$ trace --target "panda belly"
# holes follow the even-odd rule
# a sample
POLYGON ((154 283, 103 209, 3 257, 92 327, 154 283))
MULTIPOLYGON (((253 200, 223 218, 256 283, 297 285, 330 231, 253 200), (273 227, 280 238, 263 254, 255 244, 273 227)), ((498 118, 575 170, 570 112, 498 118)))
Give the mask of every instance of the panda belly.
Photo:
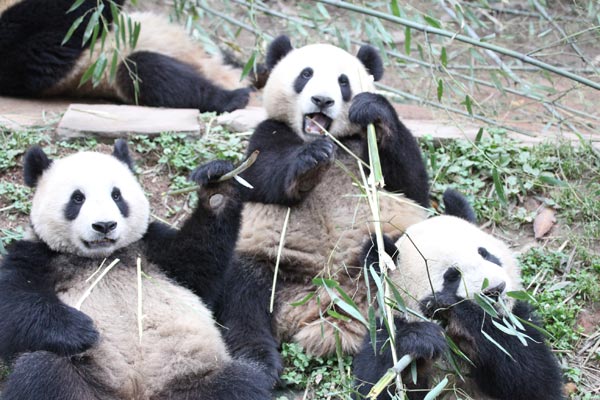
MULTIPOLYGON (((219 332, 214 323, 210 312, 200 300, 190 291, 174 284, 155 266, 142 259, 142 269, 147 278, 142 279, 142 334, 140 339, 138 328, 138 290, 135 251, 116 255, 120 260, 96 285, 81 306, 81 311, 91 317, 100 334, 100 341, 85 354, 94 360, 96 378, 115 390, 124 398, 144 399, 158 392, 177 377, 188 376, 201 376, 210 371, 217 370, 230 359, 219 332)), ((59 260, 61 273, 69 278, 56 286, 59 299, 71 306, 75 306, 96 277, 86 281, 99 265, 99 260, 80 259, 88 262, 85 266, 59 260)), ((112 256, 104 262, 105 267, 114 260, 112 256)))
MULTIPOLYGON (((247 82, 240 82, 240 72, 222 62, 221 57, 213 57, 206 54, 200 43, 193 40, 181 26, 170 23, 165 15, 159 15, 149 12, 136 12, 128 14, 134 22, 139 22, 142 26, 135 49, 123 46, 120 50, 120 61, 135 52, 144 51, 159 53, 176 59, 192 66, 200 73, 226 89, 234 89, 247 86, 247 82)), ((43 94, 48 95, 56 95, 65 94, 86 97, 101 97, 123 100, 127 98, 120 90, 115 80, 110 81, 110 62, 112 58, 112 52, 115 47, 115 34, 112 30, 107 36, 105 52, 109 59, 109 65, 98 85, 94 87, 91 81, 81 86, 79 84, 84 73, 100 57, 100 48, 98 44, 91 55, 89 50, 84 52, 68 75, 43 94)))
MULTIPOLYGON (((298 274, 310 277, 324 274, 334 278, 343 271, 354 276, 362 269, 358 259, 363 244, 370 233, 374 232, 372 223, 373 219, 367 202, 346 172, 337 165, 333 165, 324 175, 321 181, 300 205, 292 207, 282 250, 282 260, 293 270, 280 269, 281 274, 298 274)), ((237 248, 239 252, 259 255, 263 258, 275 260, 277 253, 287 208, 279 205, 256 203, 247 203, 244 209, 242 226, 237 248)), ((426 211, 401 195, 380 195, 381 224, 383 232, 393 237, 399 237, 407 227, 426 218, 426 211)), ((346 153, 338 150, 337 159, 356 176, 360 176, 356 160, 346 153)))

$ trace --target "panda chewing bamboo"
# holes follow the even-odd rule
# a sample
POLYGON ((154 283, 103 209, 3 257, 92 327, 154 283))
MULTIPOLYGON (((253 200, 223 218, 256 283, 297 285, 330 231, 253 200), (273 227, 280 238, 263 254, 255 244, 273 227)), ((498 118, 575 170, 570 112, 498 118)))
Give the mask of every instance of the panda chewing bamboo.
POLYGON ((326 313, 336 309, 323 286, 318 288, 311 281, 316 277, 335 279, 346 294, 353 298, 363 315, 367 312, 367 295, 359 257, 365 239, 372 228, 370 207, 353 181, 352 174, 360 180, 359 161, 323 133, 324 129, 359 158, 367 162, 366 126, 370 123, 376 124, 379 150, 388 196, 380 196, 383 231, 396 238, 409 226, 425 218, 429 204, 427 175, 418 144, 407 128, 400 122, 393 106, 382 96, 374 93, 374 80, 379 80, 383 73, 382 59, 374 48, 363 45, 355 56, 337 47, 326 44, 314 44, 294 49, 286 36, 273 40, 268 49, 266 63, 270 71, 263 97, 268 118, 257 127, 250 139, 248 153, 259 150, 257 161, 241 175, 254 189, 243 188, 245 203, 242 226, 234 262, 227 275, 222 298, 217 308, 218 319, 225 326, 224 336, 233 353, 259 361, 275 382, 282 367, 278 349, 282 341, 299 342, 310 354, 323 355, 335 353, 338 333, 343 353, 352 354, 360 349, 367 328, 357 320, 336 318, 326 313), (291 210, 277 276, 274 312, 269 313, 269 304, 282 228, 288 206, 291 210), (294 305, 316 291, 317 295, 301 305, 294 305))
MULTIPOLYGON (((385 251, 397 260, 397 269, 388 274, 402 296, 407 307, 441 324, 421 320, 413 315, 397 313, 394 319, 396 332, 395 346, 398 357, 409 354, 417 361, 417 381, 413 382, 409 367, 402 375, 409 400, 423 399, 432 385, 445 376, 455 377, 440 399, 470 398, 481 400, 564 400, 560 367, 550 349, 544 342, 544 336, 533 326, 542 324, 529 304, 510 297, 506 293, 522 290, 519 265, 507 245, 475 226, 475 213, 464 197, 453 190, 447 190, 443 197, 448 215, 437 216, 411 226, 395 244, 388 238, 385 251), (472 362, 459 362, 465 381, 454 375, 450 363, 439 369, 432 365, 448 348, 444 332, 472 362), (497 300, 502 300, 507 309, 496 303, 497 317, 492 317, 472 299, 479 295, 485 295, 497 300), (505 317, 523 337, 525 344, 515 335, 501 331, 505 317), (510 322, 515 317, 521 318, 522 323, 510 322), (514 315, 508 318, 506 309, 514 315)), ((357 380, 358 398, 365 398, 372 387, 393 365, 389 336, 385 327, 379 323, 375 351, 370 338, 366 336, 362 351, 354 358, 353 370, 357 380)), ((377 251, 368 244, 365 249, 367 264, 377 264, 377 251)), ((398 394, 394 384, 378 395, 377 400, 387 400, 398 394)))

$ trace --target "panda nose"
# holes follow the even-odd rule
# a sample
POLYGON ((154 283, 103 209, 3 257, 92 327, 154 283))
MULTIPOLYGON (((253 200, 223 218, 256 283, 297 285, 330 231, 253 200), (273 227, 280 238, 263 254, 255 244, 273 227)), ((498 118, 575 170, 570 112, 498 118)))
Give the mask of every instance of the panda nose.
POLYGON ((96 231, 101 233, 106 234, 113 230, 117 227, 117 222, 113 221, 104 221, 102 222, 97 222, 92 224, 92 228, 96 231))
POLYGON ((499 296, 503 293, 506 288, 506 284, 505 282, 501 282, 501 283, 495 286, 496 287, 489 288, 489 287, 484 290, 484 294, 488 296, 499 296))
POLYGON ((325 109, 330 107, 334 105, 334 101, 332 98, 324 96, 311 96, 311 101, 321 109, 325 109))

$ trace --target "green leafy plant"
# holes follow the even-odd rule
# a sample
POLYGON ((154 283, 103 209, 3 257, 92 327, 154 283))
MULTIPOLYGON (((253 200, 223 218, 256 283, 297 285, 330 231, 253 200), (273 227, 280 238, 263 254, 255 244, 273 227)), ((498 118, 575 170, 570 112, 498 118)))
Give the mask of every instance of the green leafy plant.
POLYGON ((348 388, 350 387, 351 379, 350 371, 351 365, 351 357, 344 357, 341 364, 335 355, 327 358, 317 357, 306 354, 300 345, 293 343, 283 343, 281 353, 284 360, 284 370, 281 376, 282 381, 290 388, 294 389, 309 390, 311 399, 349 398, 348 388), (339 370, 343 367, 343 371, 339 370))

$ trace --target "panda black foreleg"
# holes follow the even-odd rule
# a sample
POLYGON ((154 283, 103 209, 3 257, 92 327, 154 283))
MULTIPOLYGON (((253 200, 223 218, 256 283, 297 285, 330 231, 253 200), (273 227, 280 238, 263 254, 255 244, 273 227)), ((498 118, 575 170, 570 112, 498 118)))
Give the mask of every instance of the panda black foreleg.
POLYGON ((0 273, 0 357, 10 363, 13 357, 22 352, 44 350, 63 355, 77 354, 91 347, 98 339, 98 334, 91 319, 83 313, 61 302, 56 295, 52 286, 53 278, 47 271, 47 263, 53 253, 43 244, 35 242, 21 241, 13 244, 8 255, 4 259, 0 273))
POLYGON ((238 186, 234 179, 222 182, 217 181, 221 176, 233 170, 233 164, 227 161, 216 160, 198 167, 192 172, 190 179, 199 185, 198 203, 191 216, 187 218, 180 230, 176 231, 155 223, 151 225, 145 238, 151 259, 158 264, 174 279, 190 288, 210 306, 214 303, 225 272, 233 256, 240 226, 242 206, 238 186))
POLYGON ((93 366, 91 360, 81 357, 67 357, 44 351, 38 351, 31 353, 25 353, 17 359, 0 396, 0 400, 118 400, 117 396, 109 390, 93 376, 93 366))
MULTIPOLYGON (((77 60, 86 49, 82 44, 84 28, 88 23, 90 10, 98 5, 98 0, 85 0, 76 10, 66 13, 73 4, 73 0, 27 0, 19 2, 5 11, 0 20, 0 94, 15 96, 36 96, 53 87, 71 71, 77 60), (69 40, 63 46, 62 42, 73 22, 78 18, 85 17, 79 29, 75 30, 69 40)), ((113 19, 110 9, 106 3, 102 16, 109 22, 113 19)), ((117 0, 116 4, 122 4, 125 0, 117 0)))
MULTIPOLYGON (((474 379, 478 386, 484 393, 499 399, 523 400, 542 399, 552 400, 565 399, 562 390, 562 375, 558 364, 551 351, 544 342, 544 338, 539 331, 528 325, 524 325, 525 329, 523 333, 532 339, 527 339, 527 346, 523 345, 515 336, 509 335, 494 327, 491 323, 492 318, 488 315, 478 306, 471 302, 463 302, 453 308, 451 312, 451 322, 456 321, 456 331, 461 332, 466 331, 476 344, 476 348, 473 352, 475 365, 471 372, 474 379), (492 337, 510 356, 506 354, 482 334, 482 330, 492 337)), ((513 309, 514 315, 538 325, 539 321, 535 317, 529 304, 522 302, 517 302, 513 309)))
POLYGON ((253 364, 239 360, 233 360, 220 370, 212 372, 201 377, 187 376, 171 383, 165 390, 155 396, 151 396, 149 400, 189 400, 193 399, 238 400, 268 400, 272 399, 270 382, 264 373, 253 364))
MULTIPOLYGON (((424 398, 429 387, 428 375, 431 363, 437 359, 447 348, 442 328, 437 324, 429 322, 408 322, 402 318, 396 316, 394 320, 396 331, 396 352, 399 358, 407 354, 411 355, 417 361, 417 379, 416 383, 412 381, 409 370, 402 371, 402 379, 410 400, 416 400, 424 398)), ((353 372, 356 379, 355 385, 361 396, 365 398, 373 386, 393 365, 391 346, 387 329, 380 321, 377 326, 376 343, 376 350, 374 351, 370 336, 365 337, 362 349, 353 359, 353 372)), ((394 384, 390 386, 378 396, 377 400, 386 400, 391 398, 396 389, 394 384)))
POLYGON ((249 100, 251 88, 243 88, 232 90, 223 89, 204 77, 192 66, 171 57, 162 54, 146 51, 137 51, 128 56, 126 62, 120 64, 117 70, 116 82, 118 87, 118 93, 122 100, 129 103, 136 103, 136 80, 139 86, 137 101, 140 105, 159 107, 184 108, 195 108, 203 112, 214 112, 221 113, 228 112, 245 107, 249 100))
POLYGON ((234 259, 232 266, 227 272, 225 282, 216 312, 217 320, 223 327, 223 335, 228 348, 234 357, 249 360, 258 365, 268 377, 271 387, 279 381, 279 376, 283 368, 282 358, 278 350, 280 345, 274 336, 272 328, 272 315, 269 311, 269 302, 271 290, 272 278, 269 272, 271 267, 249 257, 239 256, 234 259))
MULTIPOLYGON (((378 148, 382 170, 386 185, 386 190, 393 192, 400 192, 424 207, 429 207, 429 188, 428 177, 420 148, 415 138, 399 119, 396 111, 387 99, 381 95, 365 92, 355 96, 349 111, 349 120, 364 127, 371 123, 375 124, 378 142, 378 148)), ((364 160, 368 160, 368 148, 365 141, 362 156, 364 160)))
MULTIPOLYGON (((526 347, 516 337, 503 332, 492 324, 492 317, 473 301, 467 301, 455 295, 455 289, 441 291, 436 294, 436 299, 428 299, 425 313, 433 316, 442 309, 438 316, 446 321, 448 334, 467 355, 475 365, 471 369, 471 375, 482 392, 496 399, 513 400, 556 400, 563 399, 561 372, 556 360, 547 346, 541 333, 533 327, 524 324, 525 330, 523 334, 529 336, 526 347), (484 332, 497 343, 491 341, 481 332, 484 332)), ((512 309, 513 314, 526 321, 539 325, 530 305, 519 300, 512 309)))
POLYGON ((258 149, 260 153, 254 165, 241 175, 255 188, 251 189, 246 188, 242 189, 244 200, 272 204, 278 204, 290 206, 299 203, 320 181, 323 174, 332 164, 335 157, 335 146, 329 138, 320 137, 308 142, 303 141, 287 124, 274 120, 267 120, 259 124, 251 138, 248 149, 248 154, 258 149))

